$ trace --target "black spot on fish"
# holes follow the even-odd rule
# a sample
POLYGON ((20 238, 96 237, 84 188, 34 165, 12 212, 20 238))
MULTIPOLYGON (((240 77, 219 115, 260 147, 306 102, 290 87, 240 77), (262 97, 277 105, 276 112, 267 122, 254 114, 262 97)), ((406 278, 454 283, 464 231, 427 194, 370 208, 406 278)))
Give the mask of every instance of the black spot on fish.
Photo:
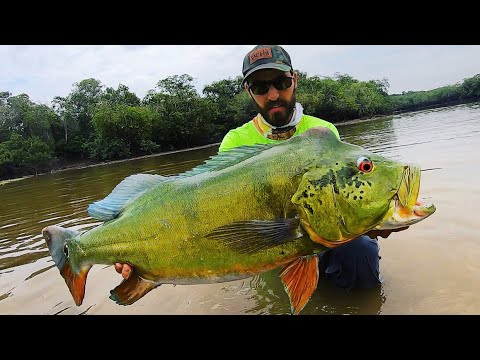
POLYGON ((357 173, 357 171, 350 167, 344 167, 342 168, 336 172, 336 176, 338 180, 339 178, 339 182, 348 183, 351 185, 352 179, 357 173))
POLYGON ((355 195, 353 199, 356 200, 357 199, 357 195, 356 197, 355 195))
POLYGON ((360 193, 364 193, 364 191, 362 190, 360 190, 360 193))
POLYGON ((303 205, 305 209, 307 209, 313 216, 314 212, 310 205, 306 203, 303 204, 305 205, 303 205))
POLYGON ((368 181, 367 182, 367 183, 371 188, 372 184, 368 181))
POLYGON ((323 205, 323 201, 321 200, 319 200, 320 205, 323 205))
POLYGON ((315 195, 312 193, 310 193, 309 196, 312 197, 315 195))
POLYGON ((326 175, 321 178, 322 179, 314 180, 309 180, 309 181, 314 187, 315 188, 320 188, 320 189, 325 186, 329 183, 327 176, 326 175))
POLYGON ((358 198, 363 199, 363 197, 361 196, 358 198))
POLYGON ((313 180, 309 180, 309 181, 316 189, 320 190, 324 187, 329 185, 333 186, 335 194, 339 194, 339 190, 337 184, 337 179, 332 169, 330 169, 328 173, 320 178, 321 179, 313 180))
POLYGON ((302 196, 305 198, 308 198, 308 195, 307 190, 305 190, 302 192, 302 196))
POLYGON ((328 174, 330 179, 330 184, 333 186, 335 194, 339 194, 339 191, 337 183, 337 179, 335 174, 331 168, 328 174))

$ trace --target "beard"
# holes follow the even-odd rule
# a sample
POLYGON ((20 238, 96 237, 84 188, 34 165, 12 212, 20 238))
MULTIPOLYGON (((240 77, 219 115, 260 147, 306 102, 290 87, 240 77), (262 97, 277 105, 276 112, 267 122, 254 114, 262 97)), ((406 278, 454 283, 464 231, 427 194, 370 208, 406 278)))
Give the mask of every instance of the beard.
POLYGON ((260 107, 257 102, 254 101, 255 106, 257 111, 261 114, 265 121, 271 125, 276 127, 280 127, 284 126, 289 123, 293 114, 295 108, 296 100, 296 95, 294 90, 292 97, 290 101, 286 101, 279 99, 275 101, 270 101, 266 104, 264 108, 260 107), (282 106, 287 110, 284 112, 275 112, 272 116, 268 113, 274 106, 282 106))

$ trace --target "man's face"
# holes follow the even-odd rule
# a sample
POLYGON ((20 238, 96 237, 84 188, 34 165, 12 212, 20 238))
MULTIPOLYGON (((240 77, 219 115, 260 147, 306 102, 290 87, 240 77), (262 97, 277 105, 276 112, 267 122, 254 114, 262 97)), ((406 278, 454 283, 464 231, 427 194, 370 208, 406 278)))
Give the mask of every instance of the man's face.
POLYGON ((245 86, 245 90, 249 93, 255 104, 258 111, 268 123, 274 126, 284 126, 290 121, 295 107, 296 99, 295 93, 297 82, 297 73, 292 74, 289 72, 284 72, 273 69, 266 69, 254 72, 248 77, 245 86), (291 86, 284 89, 281 89, 289 84, 291 80, 291 86), (292 76, 294 79, 287 79, 292 76), (274 83, 268 82, 276 80, 274 83), (279 91, 277 87, 281 88, 279 91))

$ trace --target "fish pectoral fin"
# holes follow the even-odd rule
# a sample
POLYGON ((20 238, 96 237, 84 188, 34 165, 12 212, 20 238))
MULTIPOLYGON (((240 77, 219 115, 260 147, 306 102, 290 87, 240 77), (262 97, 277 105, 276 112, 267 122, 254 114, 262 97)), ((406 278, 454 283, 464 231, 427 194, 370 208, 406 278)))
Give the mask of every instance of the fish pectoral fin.
POLYGON ((289 297, 291 306, 291 312, 295 315, 299 313, 304 307, 317 287, 319 276, 318 257, 315 255, 301 256, 283 267, 279 274, 285 289, 289 297))
POLYGON ((116 287, 110 291, 110 299, 114 300, 117 304, 124 305, 130 305, 137 301, 150 291, 160 285, 158 284, 146 281, 139 276, 134 272, 132 272, 128 279, 124 280, 116 287))
POLYGON ((238 221, 216 228, 210 233, 206 235, 207 238, 214 239, 223 243, 231 247, 235 250, 244 253, 252 253, 282 244, 286 242, 294 240, 302 236, 302 234, 299 230, 299 220, 296 218, 282 218, 274 220, 258 220, 238 221))

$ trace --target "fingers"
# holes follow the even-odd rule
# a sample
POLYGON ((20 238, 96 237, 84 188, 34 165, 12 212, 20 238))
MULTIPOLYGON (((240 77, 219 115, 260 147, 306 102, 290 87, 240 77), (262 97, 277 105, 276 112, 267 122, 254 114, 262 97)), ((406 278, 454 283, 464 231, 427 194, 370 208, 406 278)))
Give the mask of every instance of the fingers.
POLYGON ((372 238, 378 237, 379 236, 383 238, 388 238, 392 232, 399 232, 405 230, 409 228, 409 226, 404 226, 406 227, 396 228, 398 229, 380 230, 372 230, 366 233, 366 235, 372 238))
POLYGON ((382 232, 379 230, 372 230, 368 232, 367 231, 366 235, 373 239, 373 238, 377 238, 378 236, 382 236, 382 232))
POLYGON ((130 276, 132 269, 131 265, 124 263, 126 264, 119 263, 115 263, 115 270, 119 273, 121 273, 123 278, 126 279, 130 276))
POLYGON ((124 279, 128 279, 132 270, 132 267, 128 264, 124 264, 123 267, 122 272, 122 276, 124 279))
MULTIPOLYGON (((383 234, 387 235, 387 236, 389 235, 393 232, 398 232, 403 231, 409 228, 409 226, 405 226, 407 227, 403 227, 395 229, 386 230, 382 230, 383 234)), ((382 235, 381 235, 379 236, 384 236, 382 235)))

